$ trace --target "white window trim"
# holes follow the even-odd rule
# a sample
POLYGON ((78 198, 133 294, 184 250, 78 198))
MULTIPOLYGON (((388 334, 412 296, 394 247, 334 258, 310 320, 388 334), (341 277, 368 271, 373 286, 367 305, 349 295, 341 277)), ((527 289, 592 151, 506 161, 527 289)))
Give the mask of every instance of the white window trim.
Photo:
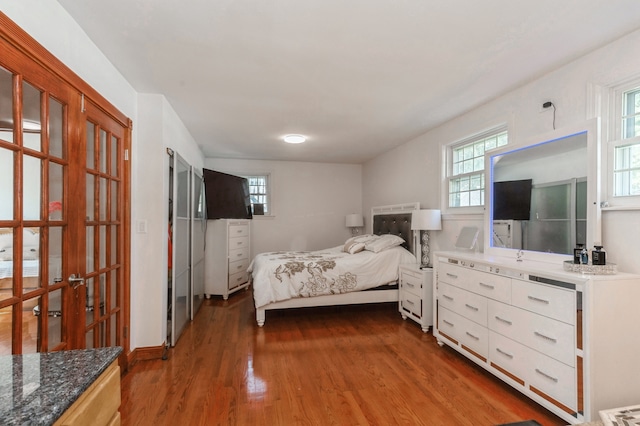
POLYGON ((602 117, 602 136, 603 136, 601 169, 602 183, 602 200, 601 204, 604 210, 633 209, 640 209, 640 196, 613 196, 614 190, 614 177, 613 173, 614 151, 616 147, 632 144, 639 141, 640 137, 621 139, 622 97, 624 93, 640 86, 640 74, 605 86, 593 86, 594 96, 595 112, 599 112, 602 117))
MULTIPOLYGON (((508 123, 496 125, 474 134, 441 146, 442 158, 441 169, 442 173, 441 192, 441 209, 443 214, 456 216, 461 215, 473 215, 484 214, 485 206, 449 207, 449 183, 450 173, 452 172, 453 150, 455 148, 489 136, 498 133, 506 131, 508 140, 511 140, 511 134, 508 123)), ((509 143, 496 149, 499 149, 509 145, 509 143)), ((486 189, 485 187, 485 204, 486 202, 486 189)), ((485 154, 491 151, 486 151, 485 154)))

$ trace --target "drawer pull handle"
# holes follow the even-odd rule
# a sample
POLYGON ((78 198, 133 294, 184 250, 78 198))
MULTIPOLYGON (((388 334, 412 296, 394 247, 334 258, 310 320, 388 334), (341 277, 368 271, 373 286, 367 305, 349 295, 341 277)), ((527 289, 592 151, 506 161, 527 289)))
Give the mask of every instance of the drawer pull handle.
POLYGON ((465 332, 466 334, 467 335, 472 338, 476 340, 479 340, 480 338, 474 335, 469 332, 465 332))
POLYGON ((558 382, 558 378, 556 378, 536 368, 535 371, 539 374, 548 379, 551 380, 556 383, 558 382))
POLYGON ((476 307, 468 304, 465 304, 466 307, 472 310, 477 312, 480 309, 476 307))
POLYGON ((495 289, 495 286, 490 284, 482 283, 484 282, 479 282, 479 285, 482 287, 487 288, 491 290, 495 289))
POLYGON ((512 321, 507 320, 498 316, 495 316, 495 319, 506 324, 511 325, 513 324, 512 321))
POLYGON ((416 304, 412 301, 407 299, 408 300, 403 301, 411 305, 415 305, 416 304))
POLYGON ((444 294, 443 293, 443 298, 448 299, 446 300, 453 301, 454 299, 454 298, 448 295, 444 294))
POLYGON ((531 297, 529 294, 528 299, 533 301, 542 303, 547 304, 551 303, 548 300, 542 299, 532 296, 531 297))
POLYGON ((458 277, 457 275, 449 273, 446 273, 447 276, 452 278, 457 279, 458 277))
POLYGON ((544 339, 552 342, 555 343, 557 342, 557 339, 547 336, 537 331, 534 331, 534 333, 535 335, 544 339))
POLYGON ((500 349, 501 348, 496 348, 496 351, 501 354, 511 359, 515 358, 514 357, 514 355, 506 352, 500 349))
POLYGON ((448 321, 443 319, 443 323, 444 323, 450 326, 450 327, 454 327, 454 324, 448 321))
POLYGON ((405 285, 409 287, 413 288, 417 287, 415 285, 408 282, 405 282, 405 285))

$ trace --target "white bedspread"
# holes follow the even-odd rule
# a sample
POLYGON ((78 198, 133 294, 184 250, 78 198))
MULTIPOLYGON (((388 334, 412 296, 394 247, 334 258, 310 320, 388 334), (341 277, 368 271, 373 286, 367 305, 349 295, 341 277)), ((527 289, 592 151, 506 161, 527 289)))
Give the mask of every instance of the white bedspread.
POLYGON ((415 263, 415 256, 405 249, 398 246, 376 253, 367 250, 354 254, 349 254, 342 251, 343 245, 329 249, 312 252, 273 252, 260 254, 255 257, 248 268, 248 272, 252 275, 255 306, 258 308, 274 302, 299 297, 308 297, 365 290, 396 281, 398 277, 398 268, 401 263, 415 263))
MULTIPOLYGON (((23 277, 39 277, 39 260, 23 260, 23 277)), ((0 279, 13 277, 13 261, 0 261, 0 279)))

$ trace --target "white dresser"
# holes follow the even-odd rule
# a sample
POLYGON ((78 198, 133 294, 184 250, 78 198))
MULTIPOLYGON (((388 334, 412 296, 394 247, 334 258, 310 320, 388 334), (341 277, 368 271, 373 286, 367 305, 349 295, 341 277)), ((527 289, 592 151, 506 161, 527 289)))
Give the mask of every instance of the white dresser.
POLYGON ((620 273, 613 275, 587 275, 564 271, 561 264, 524 260, 518 263, 515 259, 460 252, 440 252, 435 254, 434 303, 434 335, 441 345, 448 345, 572 424, 599 420, 598 410, 637 403, 640 392, 640 335, 636 327, 640 297, 640 276, 620 273))
POLYGON ((399 298, 398 307, 402 317, 405 321, 408 317, 420 324, 422 331, 426 333, 433 324, 433 314, 432 310, 433 306, 433 290, 432 286, 433 272, 432 268, 421 270, 419 264, 401 264, 399 268, 399 298))
POLYGON ((250 220, 229 219, 207 220, 205 259, 205 292, 206 296, 221 295, 226 301, 231 293, 248 287, 249 283, 247 269, 250 262, 250 220))

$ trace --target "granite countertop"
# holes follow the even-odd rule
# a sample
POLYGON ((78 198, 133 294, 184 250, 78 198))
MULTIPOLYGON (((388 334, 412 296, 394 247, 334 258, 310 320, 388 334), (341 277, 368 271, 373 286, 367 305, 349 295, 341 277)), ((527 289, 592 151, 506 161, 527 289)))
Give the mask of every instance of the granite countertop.
POLYGON ((2 425, 49 425, 54 423, 76 400, 107 368, 123 352, 121 347, 63 351, 58 352, 0 356, 0 417, 2 425))

